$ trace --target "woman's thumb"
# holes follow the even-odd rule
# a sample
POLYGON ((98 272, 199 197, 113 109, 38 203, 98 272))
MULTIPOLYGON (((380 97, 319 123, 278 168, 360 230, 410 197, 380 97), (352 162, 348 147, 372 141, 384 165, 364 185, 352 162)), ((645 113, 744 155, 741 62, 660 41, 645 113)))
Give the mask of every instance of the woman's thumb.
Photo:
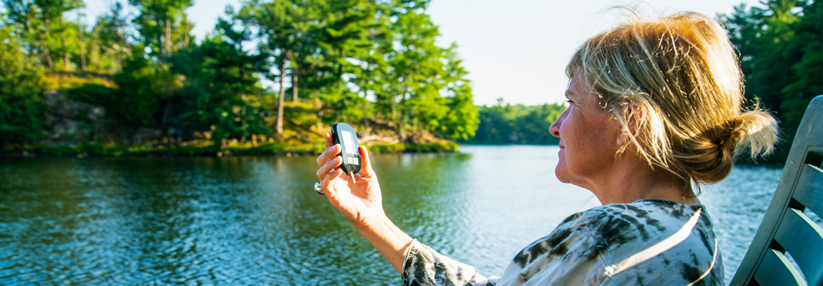
POLYGON ((360 147, 359 145, 359 150, 363 163, 361 170, 362 177, 369 178, 371 178, 375 176, 375 174, 371 164, 368 152, 366 147, 361 145, 360 147))

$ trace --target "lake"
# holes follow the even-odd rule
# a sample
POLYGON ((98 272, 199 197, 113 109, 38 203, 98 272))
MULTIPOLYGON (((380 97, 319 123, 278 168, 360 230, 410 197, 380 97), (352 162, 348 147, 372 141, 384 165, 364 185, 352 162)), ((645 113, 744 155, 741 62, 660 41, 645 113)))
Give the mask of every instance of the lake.
MULTIPOLYGON (((315 157, 227 157, 219 158, 5 158, 0 163, 0 285, 59 284, 107 285, 120 284, 265 284, 300 285, 402 285, 399 275, 323 198, 312 191, 316 170, 315 157)), ((584 189, 558 182, 554 175, 558 148, 554 146, 463 146, 457 154, 392 154, 371 156, 380 181, 386 213, 399 227, 418 240, 459 261, 475 266, 484 276, 500 275, 513 256, 529 243, 548 234, 566 216, 600 205, 596 198, 584 189)), ((700 197, 715 224, 728 282, 737 268, 766 211, 782 172, 778 168, 737 166, 728 179, 716 185, 704 186, 700 197)))

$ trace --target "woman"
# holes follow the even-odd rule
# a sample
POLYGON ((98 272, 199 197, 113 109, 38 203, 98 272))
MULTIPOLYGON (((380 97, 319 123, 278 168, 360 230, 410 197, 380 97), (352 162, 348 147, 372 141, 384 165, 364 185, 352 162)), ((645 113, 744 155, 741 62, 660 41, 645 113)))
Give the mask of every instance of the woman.
POLYGON ((723 268, 710 218, 696 196, 693 186, 718 182, 729 174, 736 154, 747 148, 752 156, 769 152, 776 138, 776 122, 770 115, 757 109, 743 112, 742 79, 735 54, 722 27, 712 19, 696 13, 685 13, 653 20, 637 19, 591 38, 578 48, 566 69, 570 82, 566 95, 570 106, 549 129, 560 141, 559 161, 555 173, 559 180, 589 189, 603 205, 568 217, 549 235, 536 241, 517 254, 500 278, 485 278, 470 266, 453 261, 411 238, 393 224, 383 212, 379 186, 365 147, 359 147, 365 163, 361 174, 350 178, 340 170, 339 145, 333 145, 327 133, 326 149, 318 158, 318 177, 330 203, 400 272, 406 285, 691 285, 713 285, 723 283, 723 268))

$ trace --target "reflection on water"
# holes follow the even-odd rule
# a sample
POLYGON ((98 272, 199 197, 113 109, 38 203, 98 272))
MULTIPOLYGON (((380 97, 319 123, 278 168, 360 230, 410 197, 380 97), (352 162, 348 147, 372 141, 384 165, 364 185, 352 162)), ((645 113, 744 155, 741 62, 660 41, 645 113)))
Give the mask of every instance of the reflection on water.
MULTIPOLYGON (((0 162, 0 285, 62 282, 70 284, 137 284, 198 283, 314 285, 323 284, 347 285, 402 284, 394 269, 329 206, 325 198, 313 192, 315 165, 313 157, 236 157, 232 158, 103 158, 69 159, 61 158, 5 159, 0 162)), ((462 147, 459 154, 408 154, 372 156, 383 189, 386 212, 406 232, 443 253, 474 266, 484 275, 499 275, 515 253, 530 242, 548 234, 565 216, 600 204, 588 191, 556 181, 553 170, 557 159, 557 147, 462 147)), ((743 167, 735 169, 729 179, 717 185, 705 187, 701 198, 715 221, 728 277, 736 269, 761 220, 779 179, 780 170, 743 167)))

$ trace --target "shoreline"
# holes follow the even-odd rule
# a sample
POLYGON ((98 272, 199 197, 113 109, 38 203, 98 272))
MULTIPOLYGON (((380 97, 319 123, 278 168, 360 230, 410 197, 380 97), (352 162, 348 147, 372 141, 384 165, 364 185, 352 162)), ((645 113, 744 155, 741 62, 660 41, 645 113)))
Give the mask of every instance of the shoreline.
MULTIPOLYGON (((265 156, 287 157, 302 156, 317 156, 323 151, 324 146, 317 144, 295 144, 261 143, 254 147, 249 143, 223 147, 216 146, 210 142, 188 142, 181 144, 170 144, 171 149, 167 151, 165 145, 144 144, 140 145, 99 144, 97 141, 73 145, 37 145, 9 147, 0 149, 0 159, 9 158, 43 158, 128 157, 220 157, 265 156)), ((458 143, 451 141, 441 141, 436 143, 422 144, 363 144, 371 154, 428 153, 454 153, 459 152, 459 146, 494 146, 498 147, 509 146, 558 146, 554 144, 494 144, 458 143)), ((735 160, 735 165, 748 166, 766 166, 778 168, 782 168, 785 163, 785 159, 779 151, 765 158, 751 159, 739 158, 735 160)))
MULTIPOLYGON (((128 145, 122 145, 93 142, 73 145, 36 145, 9 147, 0 149, 0 158, 64 157, 75 157, 79 158, 92 157, 213 157, 236 156, 317 156, 326 148, 320 144, 291 144, 261 143, 254 146, 250 143, 222 147, 209 142, 188 142, 181 144, 158 145, 154 144, 128 145)), ((371 154, 414 153, 444 153, 457 152, 459 146, 450 140, 427 144, 381 144, 365 145, 371 154)))

